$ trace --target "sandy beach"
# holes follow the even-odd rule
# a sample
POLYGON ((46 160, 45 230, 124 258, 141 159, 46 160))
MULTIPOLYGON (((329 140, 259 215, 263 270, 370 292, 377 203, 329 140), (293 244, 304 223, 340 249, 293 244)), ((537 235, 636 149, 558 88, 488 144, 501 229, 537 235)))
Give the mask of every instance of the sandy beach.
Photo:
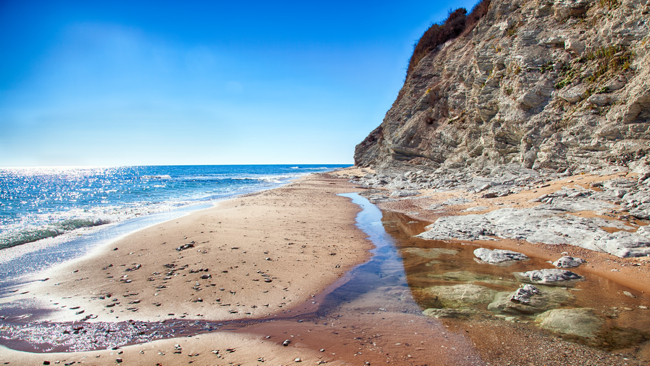
MULTIPOLYGON (((53 311, 45 317, 51 321, 77 321, 77 331, 83 332, 85 323, 134 321, 161 322, 176 319, 227 321, 266 318, 277 320, 228 324, 218 331, 124 346, 114 349, 61 353, 32 353, 0 348, 0 361, 9 364, 82 364, 103 365, 125 364, 196 365, 327 364, 476 365, 516 363, 558 365, 592 363, 606 365, 640 364, 627 359, 627 353, 613 354, 566 340, 528 324, 489 319, 467 322, 454 319, 436 319, 423 316, 408 287, 394 287, 375 277, 368 278, 368 291, 342 298, 338 306, 321 313, 314 313, 325 290, 344 284, 349 270, 369 259, 372 244, 355 224, 355 216, 361 209, 348 198, 336 195, 361 190, 348 182, 349 170, 335 175, 326 174, 312 175, 280 188, 217 203, 215 207, 133 233, 81 259, 46 273, 48 280, 22 289, 14 299, 36 300, 53 311), (312 314, 303 319, 295 314, 312 314)), ((619 272, 611 272, 608 266, 620 266, 619 262, 598 253, 591 253, 588 270, 626 281, 646 273, 638 267, 623 266, 619 272)), ((542 259, 552 258, 567 247, 548 247, 513 241, 474 243, 514 249, 542 259)), ((382 204, 386 210, 426 214, 409 200, 382 204)))
POLYGON ((28 286, 24 297, 45 304, 54 311, 48 318, 54 321, 75 321, 93 314, 92 321, 117 321, 129 319, 145 321, 159 321, 165 318, 221 320, 261 317, 279 313, 305 302, 354 266, 366 260, 371 245, 353 223, 359 207, 336 194, 355 191, 351 184, 310 175, 287 186, 217 203, 215 207, 193 213, 184 217, 138 231, 95 251, 89 256, 55 268, 44 274, 49 280, 28 286))

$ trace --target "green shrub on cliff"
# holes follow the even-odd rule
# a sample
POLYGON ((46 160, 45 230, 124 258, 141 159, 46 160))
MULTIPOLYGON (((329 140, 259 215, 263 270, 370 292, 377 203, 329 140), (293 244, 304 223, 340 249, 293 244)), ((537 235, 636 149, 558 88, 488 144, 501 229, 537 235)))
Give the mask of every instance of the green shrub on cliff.
POLYGON ((425 57, 429 52, 436 50, 438 46, 467 32, 473 28, 483 16, 487 13, 491 0, 482 0, 474 7, 468 16, 466 8, 459 8, 450 12, 448 17, 442 24, 432 24, 415 45, 413 54, 410 59, 407 73, 408 75, 424 56, 425 57))

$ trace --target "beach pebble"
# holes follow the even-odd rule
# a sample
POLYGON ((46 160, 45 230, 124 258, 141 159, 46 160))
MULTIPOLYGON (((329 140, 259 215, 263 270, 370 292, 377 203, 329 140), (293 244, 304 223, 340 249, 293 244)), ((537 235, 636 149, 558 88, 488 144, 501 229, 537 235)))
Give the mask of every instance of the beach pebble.
POLYGON ((288 340, 283 341, 282 345, 286 347, 287 346, 291 343, 291 341, 287 339, 288 340))

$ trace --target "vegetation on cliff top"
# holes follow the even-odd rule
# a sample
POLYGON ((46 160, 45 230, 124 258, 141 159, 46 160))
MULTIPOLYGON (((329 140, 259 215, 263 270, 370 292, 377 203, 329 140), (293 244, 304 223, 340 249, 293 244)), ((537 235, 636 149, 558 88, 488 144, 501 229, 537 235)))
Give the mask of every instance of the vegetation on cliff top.
POLYGON ((413 54, 410 59, 407 72, 407 76, 419 62, 424 57, 430 52, 435 50, 441 45, 450 40, 470 31, 487 12, 490 4, 491 0, 482 0, 475 5, 468 16, 466 8, 459 8, 450 12, 448 18, 440 24, 432 24, 415 45, 413 54))

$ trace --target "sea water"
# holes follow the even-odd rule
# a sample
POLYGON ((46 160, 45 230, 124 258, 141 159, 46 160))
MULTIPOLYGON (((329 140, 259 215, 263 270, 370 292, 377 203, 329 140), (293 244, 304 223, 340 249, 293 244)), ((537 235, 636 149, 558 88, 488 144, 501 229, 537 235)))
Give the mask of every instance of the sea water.
POLYGON ((154 223, 177 217, 190 210, 207 207, 214 201, 277 187, 305 174, 330 171, 348 165, 224 165, 220 166, 157 166, 89 167, 0 168, 0 272, 5 278, 29 271, 41 269, 55 260, 59 262, 81 254, 80 248, 88 249, 95 242, 104 241, 154 223), (65 244, 73 240, 75 245, 65 244))

